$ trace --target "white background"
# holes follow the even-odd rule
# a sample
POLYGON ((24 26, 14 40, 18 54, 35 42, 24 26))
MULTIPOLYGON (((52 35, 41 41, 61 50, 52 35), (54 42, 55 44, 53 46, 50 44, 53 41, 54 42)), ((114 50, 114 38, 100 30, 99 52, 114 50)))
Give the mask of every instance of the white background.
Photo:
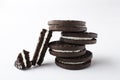
MULTIPOLYGON (((59 80, 67 80, 65 79, 74 80, 107 80, 120 80, 120 51, 119 53, 120 47, 120 35, 119 37, 120 31, 120 1, 118 0, 0 0, 0 80, 59 80), (21 71, 15 68, 14 65, 14 61, 15 61, 18 54, 20 52, 24 49, 30 51, 31 59, 35 50, 35 49, 38 39, 40 31, 44 28, 48 29, 48 25, 47 24, 48 20, 54 20, 52 19, 78 20, 82 20, 87 22, 88 33, 89 32, 94 32, 98 33, 98 35, 97 44, 87 46, 87 49, 92 51, 94 56, 93 59, 91 67, 81 70, 77 70, 75 71, 63 69, 55 65, 54 60, 55 57, 51 56, 48 51, 47 51, 44 62, 40 67, 33 68, 29 70, 25 71, 21 71)), ((58 40, 60 36, 60 33, 55 32, 57 33, 54 33, 51 41, 54 40, 58 40)))

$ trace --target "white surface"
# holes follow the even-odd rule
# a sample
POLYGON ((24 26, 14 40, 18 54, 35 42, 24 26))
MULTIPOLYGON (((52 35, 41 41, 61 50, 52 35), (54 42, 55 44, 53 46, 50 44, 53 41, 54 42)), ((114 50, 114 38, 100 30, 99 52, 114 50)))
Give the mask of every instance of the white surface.
MULTIPOLYGON (((74 80, 120 80, 120 48, 120 36, 119 38, 120 30, 120 1, 118 0, 0 0, 0 80, 54 80, 67 80, 65 79, 74 80), (87 50, 88 49, 92 51, 94 55, 91 67, 90 67, 86 69, 73 71, 71 70, 66 70, 59 67, 54 64, 54 57, 50 55, 49 56, 49 52, 46 53, 45 61, 41 67, 37 67, 30 70, 25 71, 21 71, 15 68, 14 66, 14 62, 19 52, 20 52, 24 49, 29 50, 32 57, 35 49, 40 31, 43 28, 48 28, 47 21, 52 19, 72 19, 83 20, 87 22, 87 25, 88 31, 94 32, 98 33, 98 39, 97 44, 87 46, 87 50)), ((52 40, 54 40, 59 39, 60 35, 61 34, 57 32, 53 34, 52 40)))

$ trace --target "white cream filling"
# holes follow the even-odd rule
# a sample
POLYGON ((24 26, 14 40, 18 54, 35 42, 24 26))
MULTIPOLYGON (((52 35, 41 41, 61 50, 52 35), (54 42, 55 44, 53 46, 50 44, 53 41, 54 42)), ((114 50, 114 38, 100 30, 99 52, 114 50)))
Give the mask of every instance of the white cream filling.
POLYGON ((38 62, 41 55, 41 53, 45 44, 47 37, 49 33, 49 31, 46 31, 42 44, 40 50, 38 54, 37 61, 35 62, 38 62))
POLYGON ((60 61, 61 63, 66 64, 82 64, 86 62, 68 62, 60 61))
POLYGON ((75 52, 80 52, 82 50, 60 50, 52 49, 52 51, 57 52, 67 53, 68 52, 72 53, 75 52))
POLYGON ((61 36, 61 38, 69 39, 76 40, 92 40, 94 38, 90 38, 80 37, 71 37, 65 36, 61 36))
POLYGON ((22 58, 23 58, 23 62, 25 66, 26 68, 27 66, 27 62, 26 61, 24 52, 21 52, 22 58))

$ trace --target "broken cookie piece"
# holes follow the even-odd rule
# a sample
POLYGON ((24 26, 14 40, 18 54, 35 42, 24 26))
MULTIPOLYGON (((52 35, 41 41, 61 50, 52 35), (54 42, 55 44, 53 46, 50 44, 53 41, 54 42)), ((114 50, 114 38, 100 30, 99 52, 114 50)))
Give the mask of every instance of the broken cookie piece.
POLYGON ((17 61, 16 59, 14 66, 15 64, 15 67, 21 70, 25 70, 30 68, 31 66, 31 62, 29 56, 29 52, 25 50, 22 51, 22 52, 18 54, 17 61))
POLYGON ((40 66, 42 63, 44 59, 46 51, 48 47, 49 41, 52 35, 52 31, 49 31, 45 29, 42 29, 41 33, 40 34, 40 35, 36 48, 32 61, 32 65, 36 66, 34 65, 38 64, 40 66))

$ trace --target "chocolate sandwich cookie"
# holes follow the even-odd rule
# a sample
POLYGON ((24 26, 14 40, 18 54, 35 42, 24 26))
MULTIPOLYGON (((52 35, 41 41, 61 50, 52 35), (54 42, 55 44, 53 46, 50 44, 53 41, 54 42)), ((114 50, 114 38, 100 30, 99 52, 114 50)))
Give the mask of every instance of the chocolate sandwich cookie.
POLYGON ((62 37, 61 35, 60 41, 68 43, 79 44, 95 44, 96 42, 97 34, 96 33, 88 32, 80 33, 82 32, 62 32, 62 37))
POLYGON ((78 45, 70 44, 59 41, 55 41, 50 43, 49 42, 49 46, 50 50, 49 48, 50 55, 51 54, 58 57, 75 57, 83 55, 86 53, 85 45, 78 45))
POLYGON ((91 52, 87 50, 86 52, 87 53, 83 55, 78 57, 70 58, 64 58, 56 57, 55 61, 56 65, 57 65, 63 68, 72 70, 76 70, 85 68, 89 66, 90 66, 91 62, 92 54, 91 52))
POLYGON ((38 41, 36 49, 32 60, 32 65, 37 65, 35 64, 41 65, 42 61, 43 62, 46 50, 47 50, 49 41, 52 35, 52 31, 48 31, 45 29, 43 29, 39 38, 39 41, 38 41))
POLYGON ((16 61, 15 60, 15 64, 14 64, 16 68, 23 70, 27 69, 31 67, 31 62, 29 58, 29 52, 25 50, 22 51, 24 52, 19 53, 19 54, 16 61))
POLYGON ((60 31, 73 32, 83 32, 87 30, 87 28, 85 26, 85 22, 84 21, 70 20, 52 20, 48 22, 49 28, 49 30, 54 31, 60 31))

